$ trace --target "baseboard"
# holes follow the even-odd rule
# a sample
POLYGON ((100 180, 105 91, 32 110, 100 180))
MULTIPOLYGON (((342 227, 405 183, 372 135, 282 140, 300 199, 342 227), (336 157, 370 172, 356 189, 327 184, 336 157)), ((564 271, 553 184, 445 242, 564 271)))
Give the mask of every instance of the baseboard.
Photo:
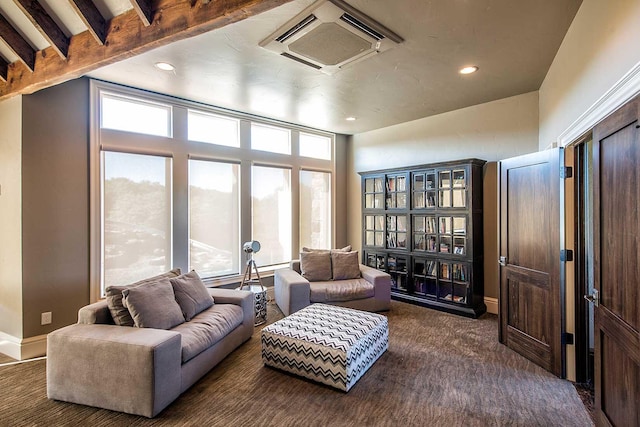
POLYGON ((498 314, 498 310, 499 308, 498 303, 498 299, 496 298, 488 297, 484 297, 484 302, 487 308, 487 312, 493 314, 498 314))
POLYGON ((23 360, 46 355, 46 350, 47 334, 43 335, 21 339, 4 333, 0 331, 0 352, 8 356, 17 360, 23 360))

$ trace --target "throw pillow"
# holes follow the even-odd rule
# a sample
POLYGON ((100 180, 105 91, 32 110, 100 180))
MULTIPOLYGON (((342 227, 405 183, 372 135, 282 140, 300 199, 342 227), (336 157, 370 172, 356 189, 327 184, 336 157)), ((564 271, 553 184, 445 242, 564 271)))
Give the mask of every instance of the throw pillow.
POLYGON ((186 321, 190 321, 193 317, 208 308, 214 304, 214 300, 209 293, 201 279, 194 269, 193 271, 175 278, 169 279, 175 294, 175 298, 181 309, 186 321))
POLYGON ((181 274, 181 270, 177 268, 163 274, 142 280, 126 286, 110 286, 105 289, 107 304, 115 324, 121 326, 134 326, 134 322, 128 310, 124 306, 122 302, 122 291, 128 288, 138 286, 147 283, 155 281, 160 278, 165 277, 176 277, 181 274))
POLYGON ((326 251, 319 251, 317 252, 304 252, 300 253, 300 267, 302 276, 309 281, 326 281, 331 280, 332 274, 330 253, 326 251))
POLYGON ((170 329, 184 322, 185 320, 180 307, 176 301, 174 292, 169 279, 165 277, 153 282, 146 283, 142 285, 125 289, 122 292, 124 305, 129 311, 134 321, 136 327, 141 328, 170 329))
POLYGON ((358 257, 358 251, 354 251, 352 252, 335 252, 331 253, 331 260, 333 276, 333 280, 354 279, 360 277, 360 273, 358 257))

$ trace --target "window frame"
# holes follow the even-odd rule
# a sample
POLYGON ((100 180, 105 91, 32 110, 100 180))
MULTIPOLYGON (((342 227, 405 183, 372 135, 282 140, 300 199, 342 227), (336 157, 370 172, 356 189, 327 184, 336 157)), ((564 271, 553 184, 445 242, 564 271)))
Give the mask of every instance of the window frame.
MULTIPOLYGON (((231 111, 216 107, 91 79, 90 84, 90 145, 89 149, 90 199, 90 276, 91 301, 97 301, 103 297, 100 278, 102 241, 100 230, 102 203, 100 196, 101 174, 100 155, 103 150, 173 157, 172 219, 173 231, 173 266, 188 272, 189 262, 188 159, 207 160, 240 164, 240 243, 252 240, 251 181, 251 165, 286 167, 291 168, 291 192, 292 228, 291 259, 296 259, 300 249, 299 201, 300 169, 331 173, 331 245, 336 243, 336 164, 335 160, 336 142, 335 134, 253 115, 231 111), (171 137, 165 137, 101 128, 100 97, 102 92, 131 99, 172 106, 171 137), (188 110, 239 120, 240 148, 188 140, 188 110), (251 149, 251 122, 289 130, 291 154, 282 154, 251 149), (331 160, 325 160, 299 156, 299 138, 300 132, 331 138, 332 150, 331 160)), ((240 272, 222 277, 204 278, 205 284, 215 286, 240 282, 242 278, 244 254, 239 246, 240 258, 240 272)), ((259 266, 262 275, 269 276, 275 270, 289 265, 285 264, 266 267, 259 266)))

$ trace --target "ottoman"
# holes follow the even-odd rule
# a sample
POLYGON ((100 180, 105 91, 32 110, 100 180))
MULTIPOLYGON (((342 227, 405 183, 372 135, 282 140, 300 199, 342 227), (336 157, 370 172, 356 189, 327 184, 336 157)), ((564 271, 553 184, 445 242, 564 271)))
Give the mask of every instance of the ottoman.
POLYGON ((263 364, 319 382, 347 392, 358 380, 388 348, 388 322, 386 316, 337 306, 321 304, 312 304, 262 329, 261 338, 263 364))

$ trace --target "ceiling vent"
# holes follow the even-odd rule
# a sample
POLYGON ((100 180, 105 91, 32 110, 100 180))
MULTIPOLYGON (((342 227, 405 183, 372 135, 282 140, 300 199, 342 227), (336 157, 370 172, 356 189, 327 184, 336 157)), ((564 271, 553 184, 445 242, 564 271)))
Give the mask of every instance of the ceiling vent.
POLYGON ((341 0, 319 0, 293 18, 260 43, 260 46, 273 51, 283 56, 331 75, 347 66, 376 54, 387 50, 403 42, 402 38, 381 24, 341 0))

